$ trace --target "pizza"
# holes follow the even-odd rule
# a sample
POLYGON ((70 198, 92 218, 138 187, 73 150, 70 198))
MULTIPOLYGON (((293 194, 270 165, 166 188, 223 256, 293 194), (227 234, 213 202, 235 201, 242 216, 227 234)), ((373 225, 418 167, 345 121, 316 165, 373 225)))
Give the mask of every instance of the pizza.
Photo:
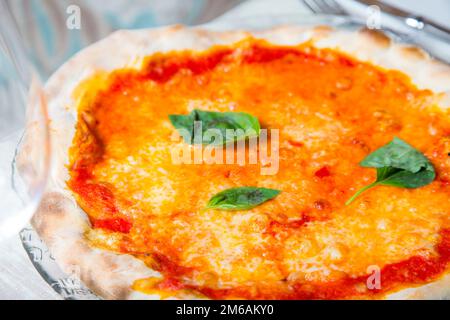
MULTIPOLYGON (((238 31, 222 32, 179 26, 158 29, 118 32, 82 51, 59 69, 46 84, 52 132, 54 169, 43 200, 32 222, 63 270, 78 268, 81 280, 101 297, 109 299, 407 299, 450 298, 450 111, 450 66, 433 59, 418 47, 397 43, 381 32, 370 30, 349 31, 323 26, 311 27, 289 26, 254 32, 238 31), (211 146, 201 141, 197 144, 181 135, 183 127, 192 134, 198 122, 211 128, 255 128, 254 135, 240 135, 226 146, 241 143, 241 151, 249 151, 240 161, 213 162, 205 158, 180 163, 173 160, 173 151, 183 147, 189 157, 199 148, 211 146), (265 131, 270 143, 250 146, 251 138, 265 131), (252 149, 258 161, 248 162, 252 149)), ((227 150, 224 142, 211 147, 214 155, 227 150)))

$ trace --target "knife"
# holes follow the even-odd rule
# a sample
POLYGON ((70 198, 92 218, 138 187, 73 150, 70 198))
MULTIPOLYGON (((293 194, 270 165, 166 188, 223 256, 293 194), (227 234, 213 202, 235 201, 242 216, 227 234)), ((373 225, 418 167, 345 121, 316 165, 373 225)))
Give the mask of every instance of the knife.
POLYGON ((445 40, 450 43, 450 29, 429 19, 413 14, 388 4, 382 2, 378 0, 358 0, 356 1, 368 5, 375 5, 379 7, 382 12, 404 19, 404 23, 411 28, 416 30, 428 32, 445 40))

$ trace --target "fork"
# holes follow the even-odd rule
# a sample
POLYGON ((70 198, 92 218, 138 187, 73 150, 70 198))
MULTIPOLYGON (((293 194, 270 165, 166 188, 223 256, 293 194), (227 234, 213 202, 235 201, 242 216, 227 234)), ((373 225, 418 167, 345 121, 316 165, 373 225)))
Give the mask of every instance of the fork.
POLYGON ((343 9, 341 5, 334 0, 302 0, 303 4, 307 7, 313 12, 317 14, 321 14, 342 15, 346 15, 346 11, 343 9))

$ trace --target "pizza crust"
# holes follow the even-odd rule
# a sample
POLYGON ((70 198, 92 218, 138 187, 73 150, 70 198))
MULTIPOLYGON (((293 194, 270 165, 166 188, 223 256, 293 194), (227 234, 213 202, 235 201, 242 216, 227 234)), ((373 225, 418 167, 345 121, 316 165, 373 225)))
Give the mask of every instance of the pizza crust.
MULTIPOLYGON (((98 71, 109 71, 119 68, 128 67, 139 68, 142 58, 156 52, 163 52, 186 49, 205 50, 213 45, 222 44, 231 44, 250 36, 264 39, 275 44, 295 45, 310 40, 319 48, 328 47, 337 49, 363 61, 368 61, 383 67, 402 71, 409 75, 418 87, 429 89, 436 93, 436 103, 444 109, 450 108, 450 66, 432 59, 427 53, 418 48, 407 45, 395 43, 381 32, 368 30, 350 31, 337 30, 327 26, 310 27, 292 26, 284 26, 265 31, 253 32, 236 31, 218 32, 180 26, 171 26, 157 29, 128 31, 117 31, 105 39, 85 49, 67 62, 49 79, 45 88, 48 99, 48 109, 51 122, 52 152, 52 161, 53 165, 48 186, 42 202, 33 219, 32 223, 62 268, 67 272, 78 270, 81 280, 96 293, 105 299, 160 298, 155 295, 145 295, 132 290, 131 286, 134 280, 142 278, 159 276, 158 272, 151 270, 140 260, 130 255, 118 254, 90 246, 84 235, 90 226, 86 215, 78 205, 66 185, 69 175, 67 165, 69 164, 68 151, 73 139, 77 117, 77 103, 74 99, 73 92, 80 82, 98 71)), ((393 299, 435 299, 450 298, 450 275, 445 275, 437 281, 423 286, 401 290, 385 297, 393 299)), ((19 168, 22 161, 29 153, 24 151, 35 148, 32 139, 26 141, 18 158, 19 168)), ((178 298, 195 298, 195 296, 178 296, 178 298)))

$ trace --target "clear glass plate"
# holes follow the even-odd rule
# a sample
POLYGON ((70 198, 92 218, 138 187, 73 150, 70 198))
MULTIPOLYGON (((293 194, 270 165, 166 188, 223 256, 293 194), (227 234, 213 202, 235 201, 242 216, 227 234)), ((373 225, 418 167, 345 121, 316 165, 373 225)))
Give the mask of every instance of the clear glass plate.
MULTIPOLYGON (((33 228, 30 226, 21 231, 20 235, 22 243, 31 261, 39 273, 48 284, 59 294, 65 299, 72 300, 96 300, 102 299, 84 285, 75 274, 67 274, 63 272, 49 251, 47 247, 33 228)), ((366 26, 363 21, 354 18, 342 16, 306 15, 295 14, 297 15, 274 15, 254 16, 236 19, 225 17, 219 18, 212 22, 197 27, 206 28, 212 30, 222 31, 229 30, 249 30, 254 31, 266 29, 280 25, 298 25, 302 26, 325 25, 329 25, 339 29, 352 30, 356 30, 366 26)), ((384 29, 382 30, 396 41, 402 43, 417 44, 410 36, 391 30, 384 29)))

